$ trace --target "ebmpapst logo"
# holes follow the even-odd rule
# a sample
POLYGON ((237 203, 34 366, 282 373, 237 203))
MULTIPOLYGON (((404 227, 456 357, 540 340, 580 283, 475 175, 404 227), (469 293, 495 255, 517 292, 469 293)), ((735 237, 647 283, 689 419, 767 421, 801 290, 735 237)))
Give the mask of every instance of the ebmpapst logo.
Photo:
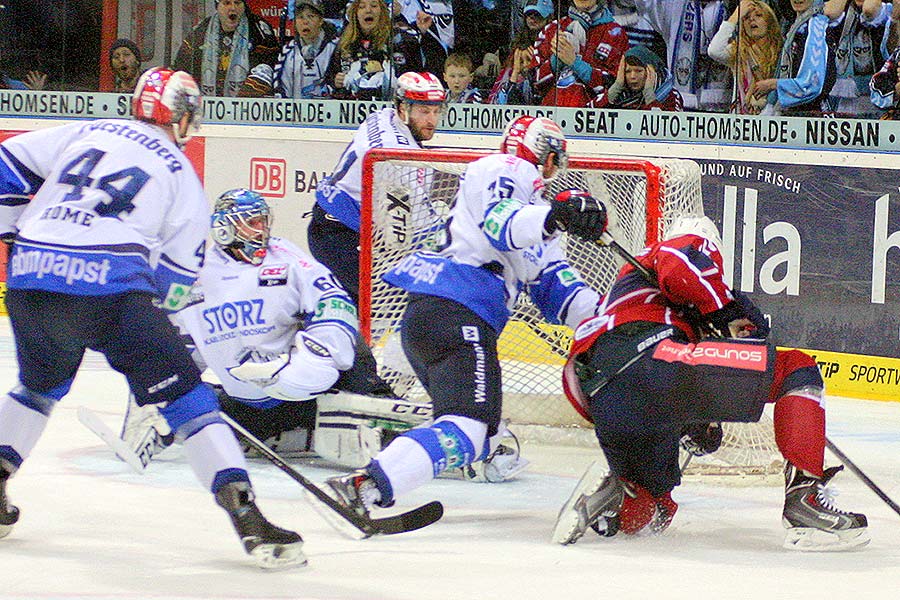
POLYGON ((277 158, 252 158, 250 162, 250 188, 264 197, 273 198, 284 198, 286 191, 286 181, 287 177, 286 160, 277 158))

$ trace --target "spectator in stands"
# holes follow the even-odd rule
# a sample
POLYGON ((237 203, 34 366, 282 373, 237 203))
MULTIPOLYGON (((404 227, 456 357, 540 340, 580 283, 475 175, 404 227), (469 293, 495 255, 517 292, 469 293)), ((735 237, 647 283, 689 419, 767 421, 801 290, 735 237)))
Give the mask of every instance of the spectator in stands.
POLYGON ((27 73, 24 81, 14 79, 10 77, 4 72, 0 71, 0 89, 23 90, 43 90, 47 80, 47 74, 38 71, 32 70, 27 73))
POLYGON ((836 116, 866 118, 877 118, 881 112, 870 102, 869 85, 873 75, 879 71, 890 55, 887 45, 891 22, 892 5, 881 0, 846 0, 845 9, 830 26, 840 32, 835 50, 836 80, 829 96, 830 109, 836 116))
POLYGON ((237 96, 242 85, 253 68, 262 63, 274 64, 279 47, 274 31, 266 21, 246 10, 245 0, 216 0, 216 13, 200 22, 183 42, 176 56, 174 68, 188 72, 197 80, 204 96, 237 96))
POLYGON ((421 20, 420 13, 428 14, 432 19, 428 28, 428 34, 437 39, 448 53, 454 49, 456 40, 461 38, 456 31, 453 2, 449 0, 428 0, 424 2, 420 0, 387 0, 395 5, 394 14, 399 14, 411 25, 415 25, 421 20))
POLYGON ((767 104, 760 114, 780 114, 796 116, 821 116, 827 113, 827 98, 834 83, 836 73, 834 52, 827 40, 828 17, 823 14, 823 0, 792 0, 796 15, 794 22, 786 35, 774 77, 756 82, 751 88, 751 93, 760 98, 767 97, 767 104))
POLYGON ((129 39, 122 38, 114 41, 110 48, 109 55, 109 61, 114 80, 112 89, 102 90, 118 93, 132 93, 142 72, 141 66, 142 60, 142 55, 136 43, 129 39))
POLYGON ((296 0, 293 24, 295 35, 282 48, 274 68, 270 64, 263 63, 254 67, 244 84, 239 95, 254 97, 274 96, 281 98, 330 98, 332 89, 326 84, 325 75, 337 45, 337 39, 331 27, 325 27, 323 0, 296 0))
POLYGON ((448 89, 448 103, 484 103, 480 90, 472 86, 473 76, 473 64, 471 59, 467 54, 454 52, 449 55, 444 64, 443 77, 448 89))
POLYGON ((383 0, 352 0, 347 10, 348 21, 340 37, 325 78, 333 90, 333 97, 345 99, 389 100, 395 77, 392 66, 389 46, 392 36, 392 20, 388 7, 383 0))
POLYGON ((535 90, 543 105, 574 107, 584 107, 614 82, 619 63, 628 47, 627 37, 623 29, 614 20, 604 0, 573 0, 567 15, 547 25, 539 36, 532 65, 536 70, 535 79, 535 90))
POLYGON ((673 77, 666 67, 663 59, 644 46, 636 45, 627 51, 620 62, 615 82, 609 88, 607 92, 598 97, 592 106, 599 108, 611 107, 638 110, 683 111, 683 103, 680 94, 673 86, 673 77))
POLYGON ((880 118, 887 120, 900 120, 900 47, 898 47, 884 64, 879 72, 872 77, 870 83, 870 99, 874 106, 885 111, 880 118))
POLYGON ((550 21, 554 14, 553 0, 526 0, 523 10, 524 17, 522 26, 516 33, 509 53, 504 66, 494 82, 488 98, 488 104, 511 104, 526 105, 532 103, 533 74, 530 68, 533 54, 533 47, 539 34, 550 21))
POLYGON ((728 68, 712 60, 706 52, 709 44, 725 17, 725 2, 721 0, 635 0, 638 11, 647 18, 651 26, 667 40, 667 64, 675 77, 675 86, 683 97, 685 109, 713 112, 726 112, 730 109, 732 78, 728 68))
POLYGON ((642 45, 648 47, 656 56, 666 57, 667 42, 652 26, 646 16, 638 12, 635 0, 608 0, 608 5, 613 15, 614 20, 622 26, 628 38, 629 46, 642 45))
POLYGON ((734 73, 736 86, 736 99, 731 111, 740 114, 758 114, 766 104, 766 98, 755 96, 749 92, 755 82, 773 77, 783 42, 782 30, 778 18, 770 6, 762 0, 742 0, 728 19, 723 21, 718 31, 710 42, 708 52, 710 58, 730 67, 734 73))
POLYGON ((391 44, 392 60, 396 75, 411 71, 416 72, 423 72, 440 73, 447 57, 447 50, 434 32, 434 23, 435 17, 423 11, 417 13, 413 22, 408 22, 401 12, 403 5, 401 0, 393 0, 393 35, 391 44))

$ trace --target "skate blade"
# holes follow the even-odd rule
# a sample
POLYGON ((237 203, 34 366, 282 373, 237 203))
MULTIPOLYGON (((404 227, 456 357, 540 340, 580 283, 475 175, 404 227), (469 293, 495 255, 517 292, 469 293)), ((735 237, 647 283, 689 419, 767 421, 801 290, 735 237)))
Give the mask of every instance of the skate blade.
POLYGON ((0 525, 0 538, 4 538, 5 537, 11 533, 13 526, 11 525, 0 525))
POLYGON ((786 532, 783 546, 787 549, 806 552, 836 552, 852 550, 863 547, 871 541, 866 528, 860 528, 848 530, 829 532, 813 528, 789 527, 786 532))
POLYGON ((581 514, 584 508, 580 512, 576 504, 584 498, 596 492, 608 474, 606 468, 599 462, 594 462, 583 475, 569 498, 560 510, 552 536, 552 541, 564 545, 573 544, 584 535, 589 525, 583 521, 581 514))
POLYGON ((303 542, 298 542, 291 544, 261 544, 248 553, 253 557, 259 567, 268 570, 275 570, 306 566, 308 561, 302 550, 303 542))

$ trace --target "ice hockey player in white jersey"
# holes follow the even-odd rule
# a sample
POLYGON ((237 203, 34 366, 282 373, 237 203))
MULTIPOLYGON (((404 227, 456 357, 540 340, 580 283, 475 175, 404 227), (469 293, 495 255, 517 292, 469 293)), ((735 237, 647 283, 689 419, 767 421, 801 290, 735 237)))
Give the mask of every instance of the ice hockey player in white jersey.
MULTIPOLYGON (((394 148, 419 149, 421 143, 432 139, 445 107, 447 95, 439 79, 431 73, 408 72, 399 76, 395 93, 395 105, 372 113, 361 125, 339 159, 334 171, 323 180, 316 191, 316 199, 307 235, 309 249, 314 257, 329 268, 357 305, 359 298, 359 239, 363 157, 368 150, 374 148, 394 148)), ((377 375, 375 361, 368 347, 359 338, 356 370, 371 381, 371 392, 390 393, 390 388, 377 375)))
POLYGON ((87 348, 102 352, 111 366, 125 375, 139 405, 157 404, 170 427, 182 441, 190 464, 197 477, 229 515, 246 551, 264 568, 304 564, 301 536, 268 523, 256 506, 243 454, 230 428, 221 420, 215 395, 200 379, 200 374, 163 308, 179 308, 201 266, 207 232, 208 205, 200 182, 181 149, 199 123, 201 98, 196 82, 185 72, 154 68, 141 75, 131 103, 135 120, 104 120, 74 123, 22 134, 0 143, 0 233, 16 234, 9 264, 7 305, 17 349, 20 383, 0 400, 0 537, 8 534, 20 514, 7 500, 7 483, 31 453, 58 402, 67 394, 87 348))
POLYGON ((501 143, 501 152, 474 161, 467 168, 447 223, 447 246, 438 252, 419 251, 405 258, 383 277, 388 283, 409 291, 409 301, 401 322, 401 340, 405 354, 433 402, 435 421, 428 427, 415 428, 397 438, 364 469, 327 481, 345 505, 364 514, 373 506, 389 506, 395 498, 423 484, 445 470, 462 467, 480 459, 490 448, 485 441, 497 431, 501 416, 502 388, 497 341, 520 290, 525 289, 548 321, 575 327, 580 321, 595 314, 599 297, 567 262, 558 242, 560 230, 586 239, 599 239, 607 224, 604 205, 585 193, 567 189, 548 206, 542 195, 546 183, 567 165, 566 139, 558 125, 550 119, 522 116, 508 124, 501 143))

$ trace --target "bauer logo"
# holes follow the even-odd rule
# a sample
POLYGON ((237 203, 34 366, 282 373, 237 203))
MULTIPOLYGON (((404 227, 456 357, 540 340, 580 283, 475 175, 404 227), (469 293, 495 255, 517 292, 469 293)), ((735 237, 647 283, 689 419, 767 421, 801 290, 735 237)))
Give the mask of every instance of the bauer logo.
POLYGON ((252 158, 250 162, 250 188, 266 198, 284 198, 286 191, 287 168, 285 160, 276 158, 252 158))

